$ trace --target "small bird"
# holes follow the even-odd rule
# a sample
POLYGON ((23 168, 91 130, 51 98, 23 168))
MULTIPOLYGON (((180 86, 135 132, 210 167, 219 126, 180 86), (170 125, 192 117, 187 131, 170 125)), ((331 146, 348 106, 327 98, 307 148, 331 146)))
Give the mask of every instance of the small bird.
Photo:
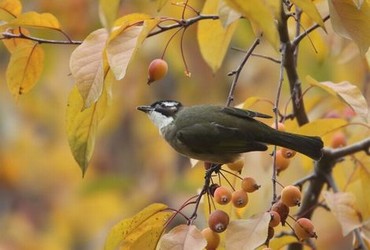
POLYGON ((264 151, 268 149, 267 144, 275 145, 287 148, 301 153, 315 160, 319 160, 322 155, 323 141, 318 137, 308 136, 295 134, 279 131, 253 118, 271 118, 271 116, 247 110, 231 107, 212 105, 200 105, 185 107, 179 102, 171 100, 165 100, 163 101, 158 101, 149 106, 139 106, 137 109, 146 113, 155 125, 159 128, 159 132, 164 138, 175 150, 181 154, 194 159, 221 164, 231 163, 237 160, 242 153, 253 151, 264 151))

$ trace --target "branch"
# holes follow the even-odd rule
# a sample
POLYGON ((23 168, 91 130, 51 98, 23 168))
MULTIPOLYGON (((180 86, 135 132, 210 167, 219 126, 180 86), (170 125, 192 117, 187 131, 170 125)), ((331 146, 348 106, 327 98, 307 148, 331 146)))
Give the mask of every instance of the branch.
POLYGON ((233 97, 237 82, 240 74, 249 57, 253 54, 252 53, 258 45, 260 42, 260 38, 256 38, 254 42, 247 52, 241 63, 236 70, 233 71, 228 74, 229 76, 234 75, 234 78, 232 83, 230 89, 227 100, 226 105, 227 106, 229 106, 233 100, 234 97, 233 97))
POLYGON ((205 20, 209 19, 214 20, 220 19, 218 15, 204 15, 200 14, 200 15, 187 19, 183 19, 179 20, 170 18, 164 18, 163 17, 162 22, 169 21, 173 21, 176 23, 171 25, 163 26, 157 25, 158 28, 159 29, 150 33, 149 33, 147 37, 150 37, 172 29, 179 28, 185 28, 201 20, 205 20))
POLYGON ((289 82, 291 97, 292 97, 293 111, 299 125, 301 126, 308 123, 308 118, 304 106, 302 95, 301 82, 298 76, 295 64, 295 57, 294 53, 295 49, 290 41, 288 30, 288 15, 285 13, 284 4, 283 2, 281 5, 281 17, 278 23, 278 30, 281 44, 285 48, 283 56, 284 56, 284 67, 286 71, 289 82))
POLYGON ((12 33, 8 31, 6 31, 2 33, 2 36, 4 36, 0 38, 1 40, 6 39, 24 39, 34 41, 40 44, 44 43, 49 44, 53 44, 72 45, 79 45, 83 42, 82 41, 64 40, 54 40, 38 38, 21 33, 17 34, 12 33))

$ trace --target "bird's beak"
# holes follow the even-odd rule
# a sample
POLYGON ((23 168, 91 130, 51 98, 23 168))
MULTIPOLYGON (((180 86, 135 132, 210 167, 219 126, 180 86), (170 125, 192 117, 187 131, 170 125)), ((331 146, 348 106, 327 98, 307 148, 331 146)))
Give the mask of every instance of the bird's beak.
POLYGON ((148 112, 153 110, 154 109, 150 106, 138 106, 137 109, 138 110, 142 111, 146 113, 148 113, 148 112))

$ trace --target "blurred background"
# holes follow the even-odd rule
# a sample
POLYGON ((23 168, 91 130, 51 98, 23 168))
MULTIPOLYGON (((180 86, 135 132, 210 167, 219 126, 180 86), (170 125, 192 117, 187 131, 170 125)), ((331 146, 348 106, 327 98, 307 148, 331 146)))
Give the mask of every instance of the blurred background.
MULTIPOLYGON (((172 31, 147 39, 130 64, 125 79, 114 84, 112 105, 100 128, 92 161, 84 178, 70 151, 65 130, 65 112, 68 95, 74 83, 69 70, 69 57, 75 46, 67 45, 42 45, 46 51, 45 68, 40 81, 30 93, 15 100, 8 91, 4 75, 10 57, 4 46, 0 46, 0 250, 31 249, 101 249, 108 231, 118 221, 134 214, 149 204, 155 202, 163 202, 176 209, 202 186, 203 168, 199 166, 192 169, 189 160, 175 153, 160 137, 157 130, 145 115, 136 110, 136 106, 151 103, 160 99, 176 99, 187 105, 206 103, 225 104, 232 78, 226 75, 238 67, 244 54, 239 51, 230 49, 221 69, 216 74, 212 72, 200 55, 196 39, 196 24, 187 29, 183 40, 184 54, 192 77, 186 77, 180 50, 180 35, 176 36, 170 43, 164 58, 169 63, 169 73, 164 80, 147 85, 147 68, 151 60, 161 57, 166 43, 174 32, 172 31)), ((365 83, 367 69, 354 44, 319 30, 310 34, 317 53, 312 48, 312 44, 306 39, 300 48, 299 72, 303 80, 308 73, 319 80, 329 80, 336 82, 347 80, 357 85, 369 96, 369 91, 365 83)), ((80 0, 51 1, 46 0, 23 1, 23 11, 50 12, 58 18, 64 30, 74 40, 82 40, 91 32, 101 27, 98 16, 98 1, 80 0)), ((234 104, 240 104, 250 96, 274 102, 279 78, 279 65, 254 56, 247 64, 241 75, 235 94, 234 104)), ((337 116, 345 118, 345 107, 336 98, 327 98, 327 94, 317 89, 311 89, 307 94, 307 106, 311 120, 322 117, 329 112, 335 112, 337 116)), ((158 13, 156 3, 148 0, 132 1, 123 0, 119 16, 136 12, 181 18, 182 8, 169 4, 158 13)), ((253 173, 266 188, 261 194, 270 195, 271 185, 270 181, 271 157, 266 153, 250 153, 247 157, 246 173, 253 173)), ((248 23, 240 23, 232 43, 233 47, 247 50, 254 38, 248 23)), ((287 184, 308 173, 312 164, 305 168, 298 159, 295 169, 281 176, 283 183, 287 184)), ((259 199, 256 194, 248 214, 268 207, 270 199, 259 199)), ((279 54, 267 44, 262 44, 255 52, 279 59, 279 54)), ((250 108, 272 115, 272 105, 266 101, 259 101, 250 108)), ((284 87, 281 102, 282 109, 289 98, 288 89, 284 87)), ((194 8, 200 10, 202 1, 189 1, 194 8)), ((339 237, 341 230, 332 230, 333 237, 339 237)), ((296 127, 296 123, 290 122, 288 128, 296 127)), ((304 20, 309 27, 310 21, 304 20)), ((323 13, 327 7, 323 5, 323 13)))

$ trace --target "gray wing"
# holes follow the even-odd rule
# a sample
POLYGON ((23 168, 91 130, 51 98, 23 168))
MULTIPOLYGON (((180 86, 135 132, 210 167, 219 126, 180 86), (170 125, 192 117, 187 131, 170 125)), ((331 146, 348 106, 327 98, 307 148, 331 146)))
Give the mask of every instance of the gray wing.
POLYGON ((220 125, 216 123, 205 123, 203 124, 196 124, 180 129, 176 134, 176 139, 196 153, 217 153, 221 152, 226 153, 241 153, 251 151, 263 151, 267 150, 267 146, 265 144, 246 138, 239 130, 235 128, 231 128, 220 125))

